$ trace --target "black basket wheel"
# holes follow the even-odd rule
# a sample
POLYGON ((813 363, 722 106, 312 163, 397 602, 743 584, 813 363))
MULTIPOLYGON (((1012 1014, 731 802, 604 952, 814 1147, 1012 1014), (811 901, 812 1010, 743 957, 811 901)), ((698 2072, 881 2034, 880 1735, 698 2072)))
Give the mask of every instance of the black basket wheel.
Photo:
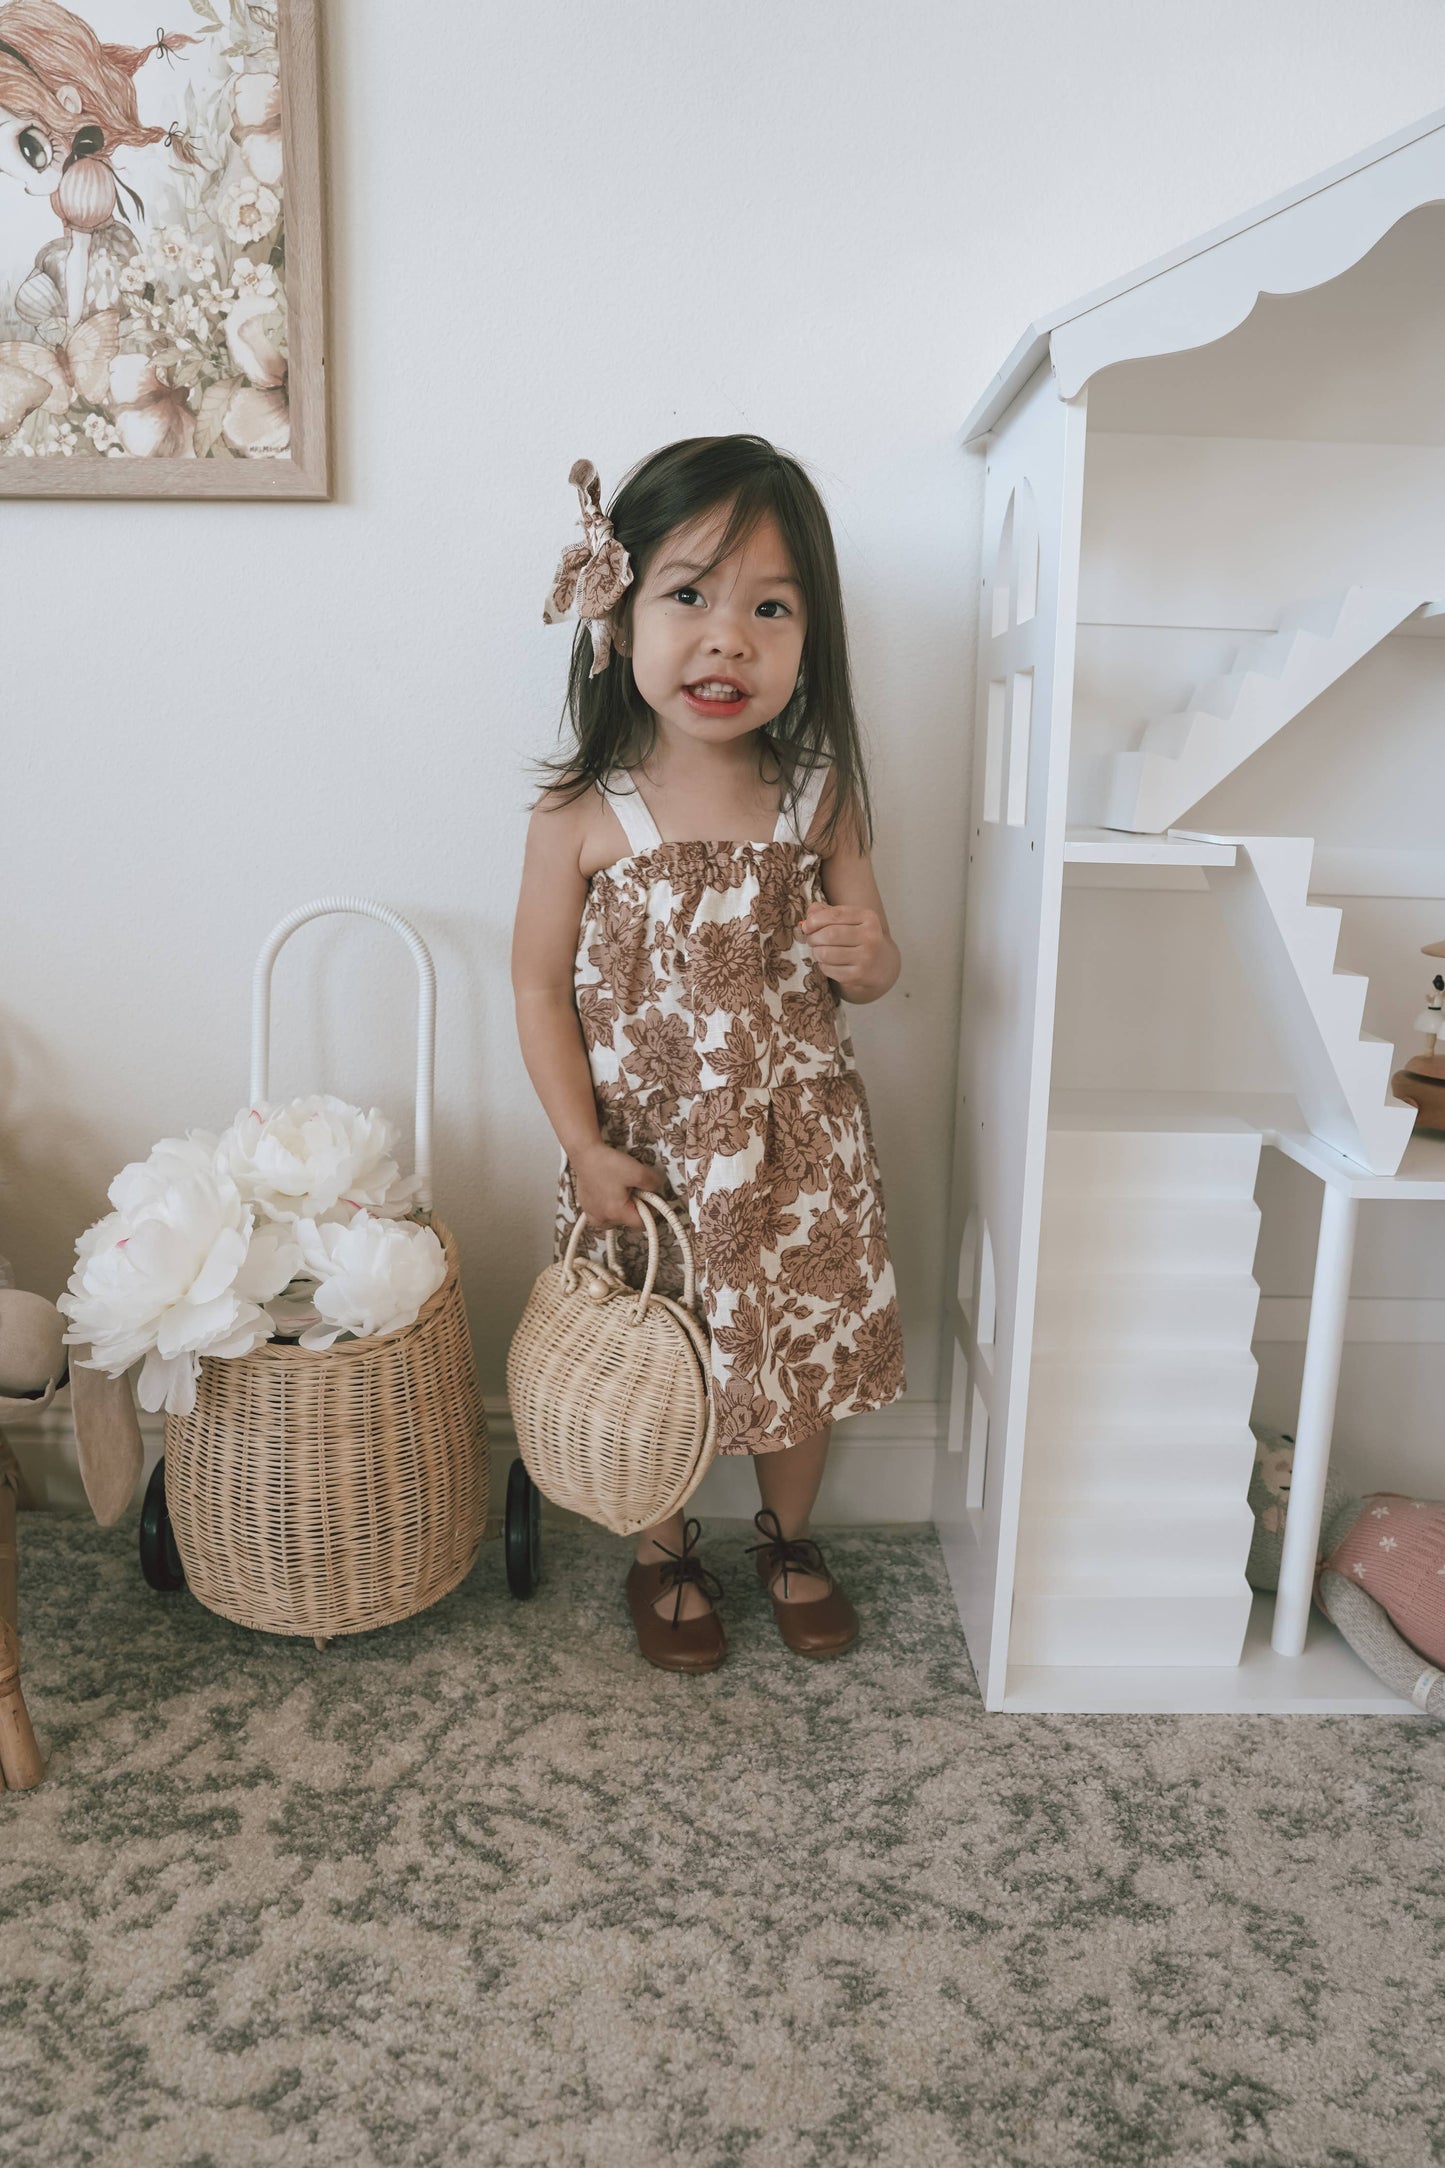
POLYGON ((514 1459, 509 1473, 505 1509, 504 1542, 507 1580, 511 1593, 518 1598, 530 1597, 537 1587, 540 1576, 541 1496, 522 1459, 514 1459))
POLYGON ((163 1456, 157 1463, 148 1482, 141 1511, 139 1534, 139 1551, 142 1574, 151 1588, 164 1592, 173 1592, 185 1588, 185 1574, 176 1544, 165 1496, 165 1464, 163 1456))

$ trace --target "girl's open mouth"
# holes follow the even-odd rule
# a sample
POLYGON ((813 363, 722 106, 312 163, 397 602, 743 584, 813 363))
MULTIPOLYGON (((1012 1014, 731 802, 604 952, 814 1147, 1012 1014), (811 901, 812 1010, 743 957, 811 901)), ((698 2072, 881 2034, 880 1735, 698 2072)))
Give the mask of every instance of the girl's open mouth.
POLYGON ((683 688, 684 695, 696 712, 729 716, 739 712, 751 696, 734 682, 724 679, 707 679, 683 688))

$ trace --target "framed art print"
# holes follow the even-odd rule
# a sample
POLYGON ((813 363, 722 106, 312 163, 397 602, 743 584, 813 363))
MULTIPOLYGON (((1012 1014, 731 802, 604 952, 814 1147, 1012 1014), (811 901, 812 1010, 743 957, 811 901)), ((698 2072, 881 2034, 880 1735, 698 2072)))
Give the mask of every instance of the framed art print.
POLYGON ((328 493, 320 133, 315 0, 173 0, 158 25, 159 0, 0 0, 0 496, 325 497, 328 493))

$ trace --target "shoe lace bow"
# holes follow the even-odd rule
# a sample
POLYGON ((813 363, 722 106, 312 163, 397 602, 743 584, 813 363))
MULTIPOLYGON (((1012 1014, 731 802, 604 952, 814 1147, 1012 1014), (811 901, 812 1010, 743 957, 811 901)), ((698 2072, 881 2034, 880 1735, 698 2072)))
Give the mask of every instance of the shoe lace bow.
POLYGON ((682 1551, 677 1552, 653 1539, 657 1548, 666 1554, 660 1569, 660 1593, 675 1589, 676 1598, 670 1624, 678 1626, 683 1587, 690 1583, 695 1585, 715 1603, 721 1599, 723 1592, 722 1582, 704 1566, 694 1547, 702 1529, 700 1519, 685 1519, 682 1551))
POLYGON ((764 1531, 766 1541, 745 1547, 748 1552, 763 1552, 768 1554, 768 1579, 770 1586, 780 1568, 783 1575, 783 1591, 785 1600, 788 1593, 788 1574, 791 1569, 815 1574, 822 1578, 830 1578, 816 1539, 809 1537, 790 1539, 784 1537, 775 1512, 766 1508, 754 1516, 755 1525, 764 1531), (770 1519, 772 1523, 772 1533, 768 1532, 764 1524, 770 1519))

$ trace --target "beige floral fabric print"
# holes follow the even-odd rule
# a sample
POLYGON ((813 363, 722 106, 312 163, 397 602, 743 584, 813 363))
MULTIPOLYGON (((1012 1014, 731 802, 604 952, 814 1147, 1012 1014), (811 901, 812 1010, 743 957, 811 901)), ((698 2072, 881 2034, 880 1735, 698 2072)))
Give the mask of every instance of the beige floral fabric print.
MULTIPOLYGON (((821 859, 795 840, 757 844, 661 843, 613 863, 590 881, 576 963, 576 996, 605 1140, 664 1172, 670 1198, 685 1204, 711 1353, 720 1453, 759 1454, 790 1447, 833 1419, 888 1405, 905 1391, 902 1338, 868 1107, 842 1012, 797 923, 820 892, 821 859)), ((558 1186, 555 1254, 560 1256, 576 1210, 570 1170, 564 1157, 558 1186)), ((643 1234, 620 1230, 619 1253, 630 1282, 640 1285, 647 1252, 643 1234)), ((682 1281, 672 1238, 665 1234, 658 1286, 676 1297, 682 1281)), ((600 1258, 604 1238, 588 1229, 583 1239, 600 1258)))

